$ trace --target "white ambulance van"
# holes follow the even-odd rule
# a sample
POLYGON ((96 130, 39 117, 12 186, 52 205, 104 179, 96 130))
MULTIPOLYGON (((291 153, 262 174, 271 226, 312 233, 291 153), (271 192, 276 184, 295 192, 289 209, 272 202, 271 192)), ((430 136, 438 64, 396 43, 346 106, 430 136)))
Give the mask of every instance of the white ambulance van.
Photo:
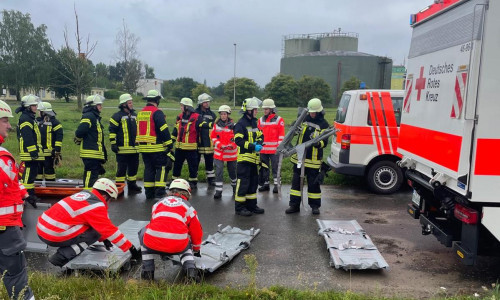
POLYGON ((499 97, 500 71, 500 0, 442 0, 411 16, 412 36, 408 60, 406 87, 400 131, 398 152, 403 155, 400 165, 407 169, 406 175, 415 190, 407 211, 413 218, 418 219, 424 235, 432 234, 444 245, 452 248, 454 253, 466 264, 473 264, 480 255, 500 255, 500 101, 499 97))
POLYGON ((333 168, 336 173, 357 176, 364 176, 371 190, 381 194, 389 194, 398 190, 404 181, 402 169, 396 164, 402 156, 397 152, 398 139, 404 91, 400 90, 373 90, 362 89, 343 92, 335 119, 334 126, 338 130, 331 145, 331 153, 326 162, 333 168))

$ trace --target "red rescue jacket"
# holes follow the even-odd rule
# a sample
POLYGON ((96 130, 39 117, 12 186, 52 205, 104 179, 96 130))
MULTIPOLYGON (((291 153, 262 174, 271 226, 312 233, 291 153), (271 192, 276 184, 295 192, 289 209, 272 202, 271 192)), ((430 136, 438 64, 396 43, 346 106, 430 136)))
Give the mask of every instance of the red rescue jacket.
POLYGON ((188 116, 182 113, 177 117, 175 128, 172 135, 176 137, 176 141, 175 145, 176 149, 189 150, 197 150, 198 145, 197 142, 199 133, 198 128, 200 121, 200 117, 198 113, 193 112, 188 116))
POLYGON ((105 200, 99 192, 95 190, 83 191, 67 197, 58 202, 46 211, 39 217, 37 227, 37 232, 40 237, 53 242, 62 242, 73 238, 81 234, 90 228, 96 230, 101 236, 99 241, 108 240, 125 252, 129 250, 132 244, 111 221, 108 216, 107 204, 105 200))
POLYGON ((232 128, 234 124, 232 119, 228 119, 227 123, 222 121, 223 120, 217 119, 214 125, 211 133, 211 137, 214 147, 214 158, 223 161, 233 161, 237 160, 237 156, 238 152, 237 146, 234 142, 234 134, 232 128))
POLYGON ((154 205, 152 209, 152 217, 150 222, 146 227, 143 240, 144 245, 149 248, 158 251, 166 253, 178 253, 184 250, 187 246, 190 240, 191 240, 193 250, 200 250, 203 233, 202 227, 198 219, 196 210, 186 201, 179 197, 175 196, 168 196, 154 205))
POLYGON ((263 132, 264 138, 264 144, 262 149, 259 153, 266 154, 275 154, 277 149, 277 148, 284 138, 285 134, 285 127, 283 118, 272 113, 267 116, 263 116, 258 119, 258 128, 263 132))

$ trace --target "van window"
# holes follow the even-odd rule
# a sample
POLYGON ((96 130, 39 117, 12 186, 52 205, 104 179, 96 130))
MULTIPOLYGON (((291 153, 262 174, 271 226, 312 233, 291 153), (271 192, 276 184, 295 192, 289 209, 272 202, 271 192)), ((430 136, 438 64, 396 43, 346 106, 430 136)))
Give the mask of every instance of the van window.
MULTIPOLYGON (((403 97, 392 97, 392 107, 396 121, 397 127, 401 126, 400 125, 401 119, 401 114, 403 101, 403 97)), ((385 126, 387 126, 387 121, 385 112, 386 108, 383 105, 382 101, 380 101, 380 104, 382 108, 384 118, 385 126)), ((372 127, 371 111, 369 110, 367 118, 367 124, 372 127)), ((376 114, 376 110, 374 118, 376 123, 376 126, 378 126, 378 120, 376 114)), ((368 101, 372 101, 372 105, 373 103, 373 97, 368 101)), ((374 104, 373 107, 375 107, 374 104)))
POLYGON ((341 124, 345 122, 346 117, 349 104, 351 97, 351 95, 345 93, 343 94, 338 107, 337 112, 335 119, 335 122, 341 123, 341 124))

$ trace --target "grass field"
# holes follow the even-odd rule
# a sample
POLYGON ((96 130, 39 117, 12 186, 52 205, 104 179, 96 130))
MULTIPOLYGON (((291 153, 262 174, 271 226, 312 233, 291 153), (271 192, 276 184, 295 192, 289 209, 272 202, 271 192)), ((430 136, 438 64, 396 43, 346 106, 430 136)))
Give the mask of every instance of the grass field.
MULTIPOLYGON (((56 169, 56 178, 83 178, 83 164, 79 156, 79 146, 75 145, 73 141, 75 131, 79 123, 81 116, 81 112, 77 110, 75 102, 67 103, 61 100, 52 101, 53 109, 57 112, 57 117, 62 124, 64 129, 64 136, 62 153, 63 159, 62 166, 56 169)), ((101 114, 106 136, 105 140, 108 153, 108 161, 105 165, 106 173, 104 176, 113 179, 115 178, 116 164, 114 152, 110 151, 108 130, 110 117, 117 111, 118 100, 113 99, 111 100, 105 100, 101 114)), ((171 131, 175 122, 176 117, 180 112, 180 106, 176 101, 167 99, 161 101, 160 106, 164 111, 167 117, 167 123, 171 131)), ((345 176, 331 173, 325 180, 325 184, 337 184, 341 185, 350 184, 358 185, 364 183, 360 178, 345 176)), ((16 136, 16 129, 19 115, 16 115, 11 122, 13 129, 3 146, 7 148, 18 158, 18 142, 16 136)), ((297 116, 297 108, 278 108, 278 114, 284 118, 287 129, 297 116)), ((283 163, 282 168, 282 182, 285 184, 291 182, 292 174, 292 165, 287 157, 283 163)), ((327 108, 325 116, 329 124, 332 124, 337 110, 332 108, 327 108)), ((135 109, 138 111, 145 105, 145 101, 141 100, 134 100, 135 109)), ((203 163, 201 163, 198 177, 201 181, 205 180, 204 167, 203 163)), ((214 101, 211 106, 213 111, 217 111, 219 106, 226 103, 214 101)), ((242 116, 238 113, 240 107, 237 107, 232 114, 233 119, 238 119, 242 116)), ((143 165, 141 161, 138 174, 138 179, 142 181, 143 175, 143 165)), ((20 104, 15 101, 7 101, 14 111, 20 104)), ((324 160, 329 155, 330 149, 329 144, 324 150, 324 160)), ((182 176, 187 178, 187 167, 184 167, 182 176)), ((229 182, 226 171, 225 176, 225 181, 229 182)), ((262 115, 261 109, 258 116, 262 115)))

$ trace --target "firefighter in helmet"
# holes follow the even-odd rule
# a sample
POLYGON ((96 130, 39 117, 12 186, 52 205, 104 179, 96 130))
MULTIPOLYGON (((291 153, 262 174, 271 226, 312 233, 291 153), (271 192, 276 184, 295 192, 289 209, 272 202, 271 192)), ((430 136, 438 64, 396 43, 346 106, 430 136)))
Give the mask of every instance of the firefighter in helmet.
MULTIPOLYGON (((322 165, 323 149, 327 144, 327 141, 321 141, 306 150, 306 155, 304 163, 305 169, 305 174, 308 186, 308 203, 312 210, 312 214, 316 215, 320 213, 319 209, 321 205, 321 192, 320 185, 317 180, 322 165)), ((323 131, 329 127, 328 123, 324 117, 324 110, 320 99, 314 98, 308 102, 308 114, 302 124, 302 129, 298 137, 297 145, 308 141, 320 135, 323 131)), ((284 211, 288 214, 300 212, 301 193, 300 188, 300 179, 301 169, 297 167, 297 154, 293 154, 290 159, 293 164, 293 173, 292 186, 290 192, 290 197, 289 208, 284 211)))
POLYGON ((142 260, 142 267, 141 278, 147 280, 153 280, 155 268, 154 259, 154 254, 165 256, 179 254, 181 258, 182 266, 186 274, 187 279, 194 282, 199 282, 200 278, 197 270, 195 266, 194 256, 202 257, 200 253, 203 231, 195 209, 190 205, 189 201, 191 197, 191 189, 189 184, 186 180, 178 178, 172 181, 169 187, 168 196, 162 199, 153 206, 152 213, 152 220, 139 233, 139 239, 141 244, 142 260))
POLYGON ((25 169, 22 175, 21 181, 29 194, 27 201, 36 207, 36 202, 41 201, 35 194, 35 181, 38 171, 38 167, 39 163, 44 161, 43 151, 41 137, 41 133, 36 118, 37 107, 40 101, 39 97, 30 94, 22 97, 20 107, 16 109, 16 113, 22 112, 19 118, 17 130, 17 135, 19 142, 19 149, 21 161, 25 163, 25 169))
POLYGON ((18 181, 18 170, 13 155, 6 149, 1 146, 5 141, 11 128, 9 119, 13 117, 12 111, 9 105, 0 99, 0 210, 2 213, 0 215, 0 272, 2 275, 2 280, 8 294, 8 299, 21 299, 20 295, 23 294, 22 299, 34 299, 32 290, 28 285, 27 265, 25 256, 23 251, 26 246, 26 242, 21 231, 23 224, 22 219, 23 207, 23 201, 28 195, 26 190, 22 184, 18 181))
POLYGON ((158 107, 162 97, 158 91, 151 89, 143 99, 147 101, 146 105, 138 114, 138 133, 136 141, 144 162, 144 183, 146 199, 160 198, 166 195, 166 181, 168 173, 171 168, 173 158, 171 152, 172 146, 172 142, 165 115, 158 107))
POLYGON ((111 149, 116 155, 117 166, 116 177, 115 181, 118 183, 124 183, 126 179, 129 194, 142 192, 142 188, 136 184, 136 179, 139 163, 139 153, 136 145, 137 125, 137 115, 133 107, 133 100, 131 94, 122 94, 119 98, 119 111, 117 112, 111 117, 109 126, 111 149))
POLYGON ((265 136, 263 147, 260 153, 261 165, 259 176, 261 186, 258 191, 270 191, 269 182, 269 169, 272 168, 273 181, 274 183, 273 193, 278 193, 277 182, 278 159, 277 148, 284 138, 285 134, 285 127, 283 118, 277 115, 274 100, 270 99, 265 99, 262 103, 262 107, 265 115, 258 119, 258 126, 265 136))
POLYGON ((59 164, 62 159, 61 153, 63 136, 63 128, 61 123, 57 120, 55 111, 52 109, 52 105, 48 102, 42 102, 37 106, 40 113, 39 126, 44 157, 44 161, 39 163, 39 167, 38 171, 37 180, 55 181, 56 178, 54 166, 59 164))
POLYGON ((215 186, 214 158, 214 150, 212 142, 210 136, 210 131, 212 130, 214 121, 215 121, 216 117, 215 113, 211 111, 210 106, 210 102, 213 98, 209 95, 205 93, 198 96, 198 106, 196 111, 200 116, 202 120, 199 126, 200 129, 198 139, 198 167, 202 155, 204 156, 205 168, 206 177, 207 177, 208 186, 215 186))
POLYGON ((75 133, 75 143, 80 146, 80 156, 82 159, 84 166, 84 175, 83 177, 84 189, 91 190, 93 185, 101 174, 102 176, 105 172, 103 165, 107 160, 107 153, 104 142, 104 128, 101 122, 101 114, 103 101, 105 98, 99 95, 95 94, 86 98, 86 101, 81 119, 75 133))
POLYGON ((177 117, 175 127, 173 131, 172 136, 176 138, 175 147, 175 159, 172 179, 176 179, 180 177, 184 161, 187 160, 189 175, 189 183, 192 189, 197 188, 198 162, 198 157, 197 144, 200 128, 201 118, 199 114, 195 112, 192 99, 188 98, 182 98, 180 102, 181 112, 177 117))
POLYGON ((237 168, 237 183, 235 199, 235 211, 237 215, 250 216, 253 214, 263 214, 265 210, 257 206, 258 166, 260 160, 259 153, 263 147, 263 135, 257 125, 257 121, 256 117, 258 110, 259 103, 257 98, 249 98, 244 100, 242 108, 243 115, 234 127, 234 141, 238 147, 237 168))
POLYGON ((235 194, 237 177, 236 176, 237 147, 234 141, 234 132, 233 134, 234 122, 230 117, 231 109, 228 105, 221 105, 218 110, 219 116, 215 121, 211 134, 211 138, 214 146, 214 156, 216 180, 215 184, 216 184, 214 199, 219 199, 222 197, 223 185, 223 181, 224 163, 227 162, 227 168, 233 189, 233 194, 235 194))

